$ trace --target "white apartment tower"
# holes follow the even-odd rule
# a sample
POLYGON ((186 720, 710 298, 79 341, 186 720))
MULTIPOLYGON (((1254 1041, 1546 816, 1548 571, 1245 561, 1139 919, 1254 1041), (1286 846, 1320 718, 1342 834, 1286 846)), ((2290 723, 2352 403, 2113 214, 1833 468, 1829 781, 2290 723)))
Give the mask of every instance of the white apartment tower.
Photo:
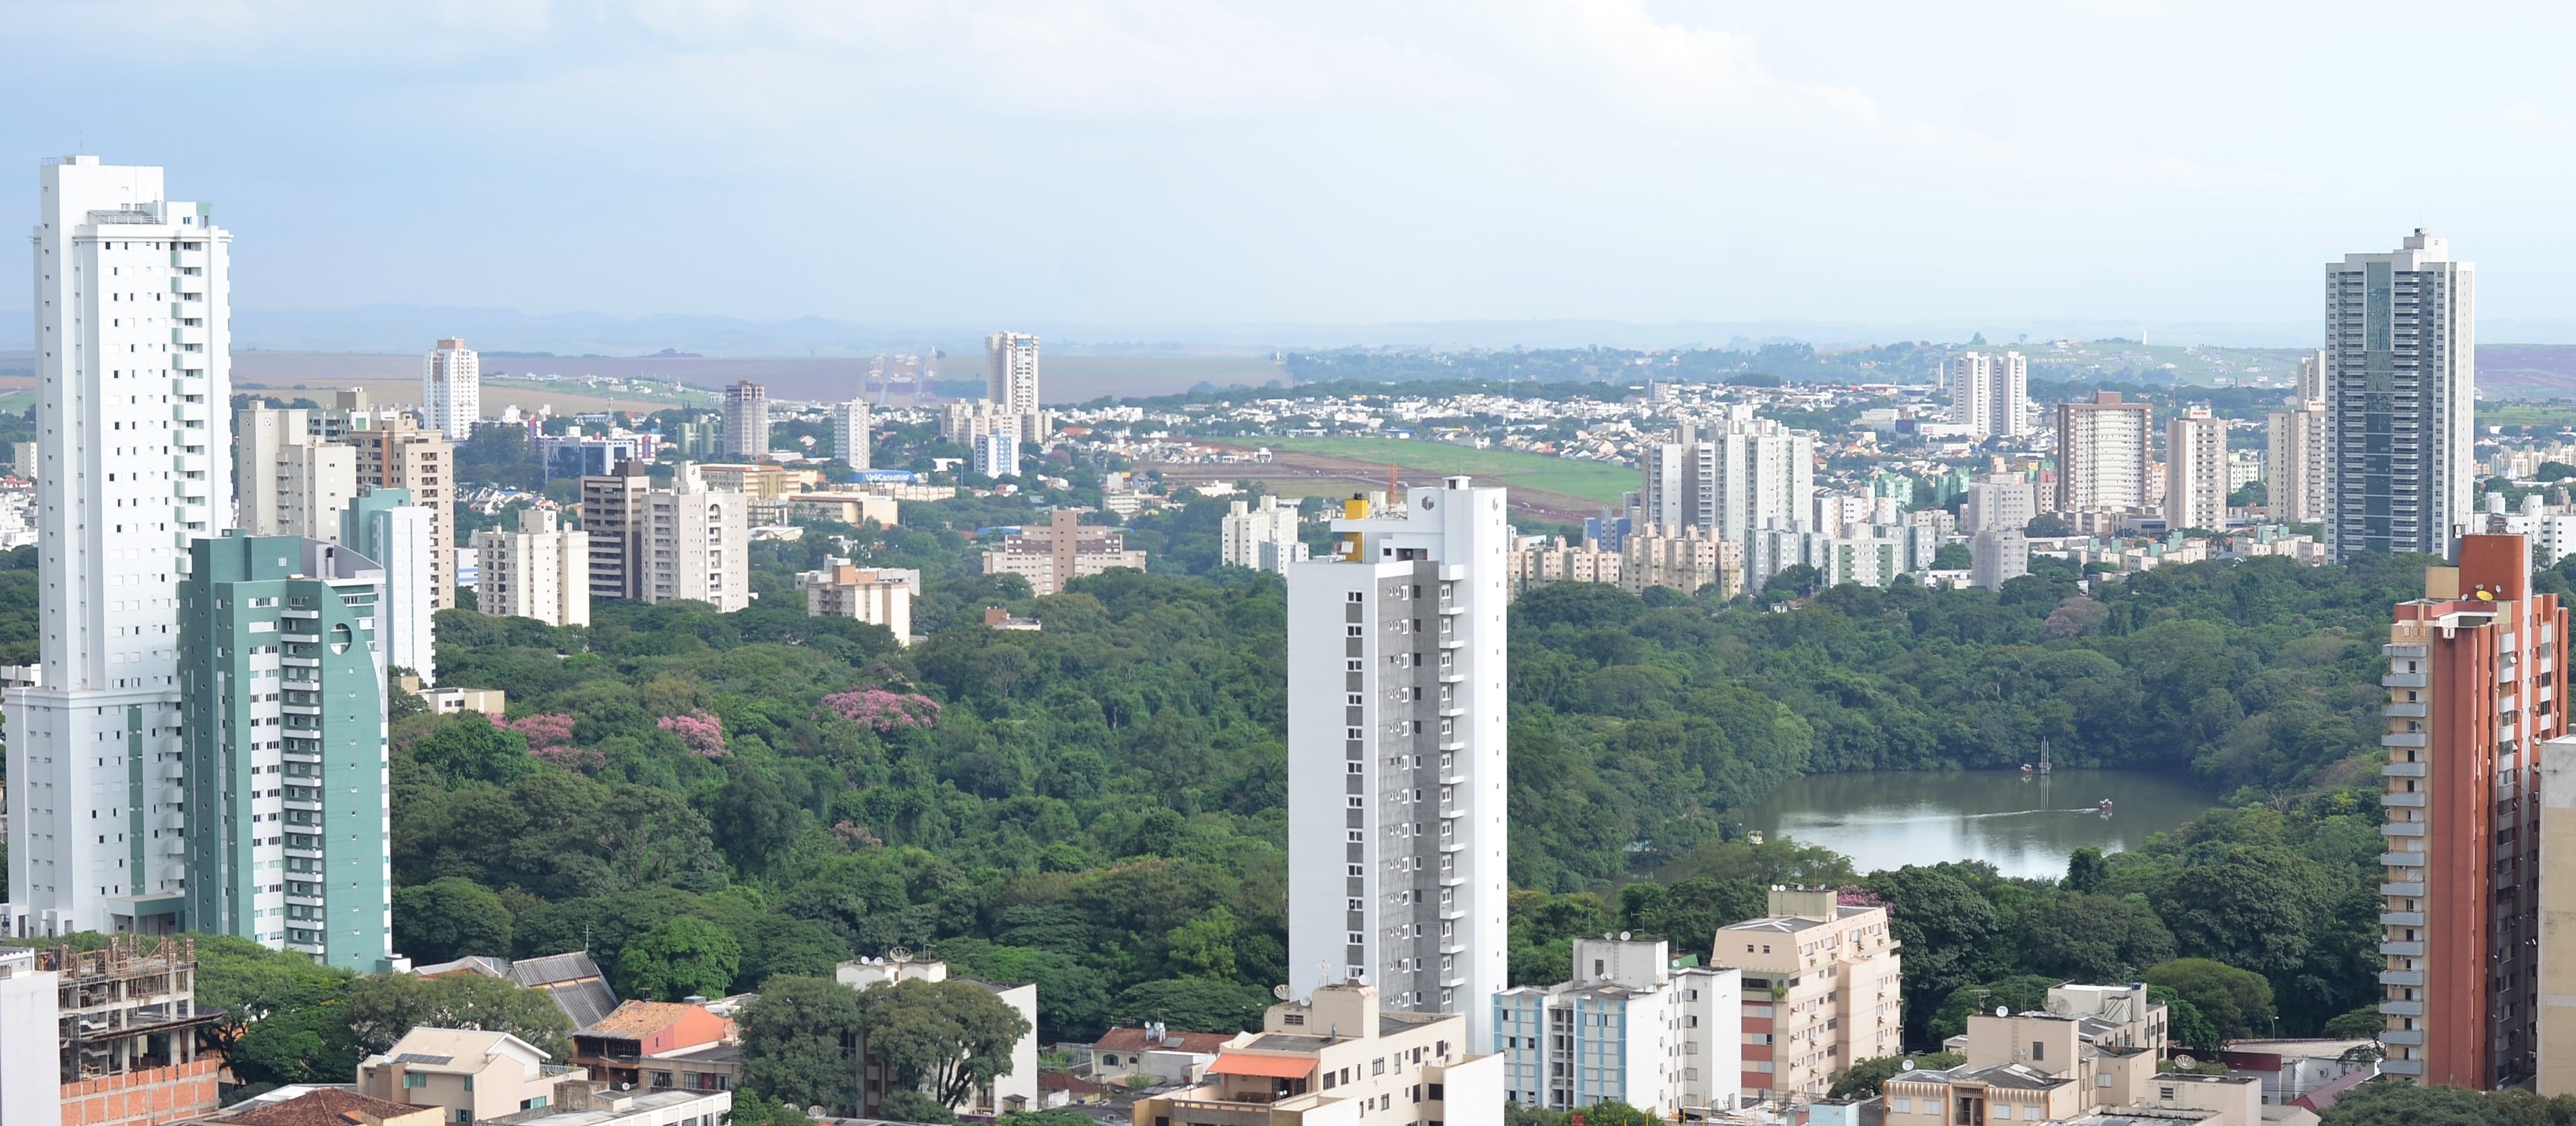
POLYGON ((1289 564, 1307 560, 1307 548, 1298 535, 1300 516, 1296 504, 1281 505, 1276 495, 1263 495, 1257 508, 1243 500, 1232 501, 1228 515, 1221 519, 1220 563, 1286 575, 1289 564))
POLYGON ((724 453, 742 461, 757 461, 768 454, 771 435, 767 396, 765 386, 747 381, 739 381, 723 389, 723 425, 724 453))
POLYGON ((1730 405, 1724 417, 1704 423, 1680 425, 1673 441, 1647 445, 1642 452, 1642 479, 1633 526, 1654 525, 1669 529, 1700 528, 1722 540, 1744 542, 1762 530, 1814 531, 1814 434, 1754 416, 1750 405, 1730 405))
POLYGON ((749 498, 742 493, 709 491, 693 465, 682 464, 670 492, 652 491, 642 497, 641 519, 644 527, 643 600, 653 603, 675 600, 703 601, 728 614, 750 606, 748 513, 749 498))
POLYGON ((2446 240, 2417 230, 2394 253, 2351 254, 2326 266, 2327 443, 2330 449, 2326 533, 2328 552, 2338 562, 2359 551, 2449 554, 2456 527, 2472 519, 2474 408, 2474 265, 2450 260, 2446 240))
POLYGON ((2097 391, 2092 402, 2061 402, 2056 408, 2059 474, 2054 509, 2060 512, 2110 511, 2123 512, 2145 508, 2151 495, 2152 412, 2147 403, 2124 400, 2120 392, 2097 391))
POLYGON ((1950 422, 1968 427, 1972 437, 1980 441, 1993 437, 2019 437, 2028 432, 2027 359, 2017 352, 2009 351, 1998 354, 1965 352, 1951 359, 1944 385, 1950 401, 1950 422))
POLYGON ((852 400, 832 406, 830 413, 833 438, 833 457, 847 467, 854 470, 870 469, 870 406, 865 400, 852 400))
POLYGON ((988 384, 987 396, 997 410, 1022 415, 1033 415, 1039 412, 1039 339, 1036 335, 1005 331, 987 336, 988 384))
POLYGON ((2168 424, 2166 514, 2169 529, 2195 528, 2224 531, 2228 490, 2225 421, 2213 417, 2207 407, 2193 406, 2168 424))
POLYGON ((2284 403, 2284 409, 2267 415, 2266 502, 2268 515, 2275 521, 2294 523, 2321 522, 2327 513, 2327 422, 2326 352, 2319 350, 2300 358, 2297 391, 2284 403))
POLYGON ((1389 1009, 1462 1014, 1470 1024, 1470 1045, 1489 1042, 1494 994, 1507 986, 1506 619, 1509 539, 1503 488, 1472 488, 1467 477, 1449 477, 1439 488, 1413 488, 1404 507, 1375 513, 1364 500, 1346 504, 1333 555, 1288 567, 1289 827, 1290 873, 1289 990, 1298 1001, 1343 980, 1375 985, 1389 1009))
POLYGON ((449 441, 460 444, 468 439, 480 417, 479 382, 479 357, 475 351, 465 348, 460 339, 439 339, 425 360, 422 409, 425 426, 442 432, 449 441))
POLYGON ((530 508, 519 511, 516 531, 488 529, 476 533, 473 542, 481 567, 477 592, 478 609, 484 614, 501 617, 526 617, 554 626, 590 624, 590 592, 588 580, 589 536, 585 531, 561 529, 557 512, 530 508))
POLYGON ((39 684, 7 693, 9 932, 17 936, 61 935, 76 930, 155 932, 175 929, 186 875, 182 836, 178 591, 192 540, 216 534, 230 515, 227 233, 211 224, 206 206, 167 199, 160 167, 103 165, 93 156, 72 156, 40 167, 40 221, 33 233, 42 663, 39 684))

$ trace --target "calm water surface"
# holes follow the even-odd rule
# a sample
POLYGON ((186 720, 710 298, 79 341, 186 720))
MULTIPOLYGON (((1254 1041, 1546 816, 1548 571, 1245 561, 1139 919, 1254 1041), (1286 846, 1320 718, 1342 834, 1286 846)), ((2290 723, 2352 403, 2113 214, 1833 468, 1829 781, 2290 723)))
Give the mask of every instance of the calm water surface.
POLYGON ((2078 847, 2095 846, 2108 853, 2142 846, 2148 835, 2173 829, 2215 805, 2222 794, 2195 786, 2186 774, 2137 771, 2059 768, 2048 778, 2026 780, 2016 771, 1867 772, 1802 776, 1777 786, 1748 820, 1753 827, 1849 855, 1859 872, 1957 860, 1985 860, 2010 877, 2062 876, 2068 858, 2078 847), (2116 805, 2107 818, 2096 807, 2105 797, 2116 805))

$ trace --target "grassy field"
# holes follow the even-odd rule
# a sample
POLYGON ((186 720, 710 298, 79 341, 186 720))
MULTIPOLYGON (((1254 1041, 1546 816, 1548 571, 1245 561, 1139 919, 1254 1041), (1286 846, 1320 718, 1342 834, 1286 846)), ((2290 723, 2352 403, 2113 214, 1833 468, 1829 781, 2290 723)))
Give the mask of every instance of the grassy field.
POLYGON ((1378 464, 1393 462, 1407 470, 1441 474, 1467 474, 1494 483, 1612 504, 1639 485, 1637 469, 1516 451, 1481 449, 1439 442, 1357 437, 1265 437, 1256 442, 1277 451, 1290 451, 1378 464))
POLYGON ((2481 403, 2476 413, 2477 423, 2482 426, 2514 426, 2549 428, 2576 426, 2576 403, 2562 401, 2546 403, 2481 403))

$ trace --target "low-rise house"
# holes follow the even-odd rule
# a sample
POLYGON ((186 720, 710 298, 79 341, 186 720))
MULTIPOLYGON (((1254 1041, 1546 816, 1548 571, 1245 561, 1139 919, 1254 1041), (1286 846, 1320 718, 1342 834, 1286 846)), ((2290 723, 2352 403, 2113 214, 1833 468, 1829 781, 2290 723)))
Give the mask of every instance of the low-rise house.
POLYGON ((2356 1071, 2367 1077, 2376 1075, 2381 1048, 2377 1039, 2291 1039, 2287 1040, 2245 1040, 2228 1043, 2219 1056, 2231 1075, 2253 1076, 2261 1083, 2264 1104, 2289 1104, 2356 1071))
POLYGON ((1466 1018, 1458 1015, 1382 1010, 1376 987, 1348 982, 1317 987, 1308 1003, 1286 1002, 1269 1008, 1259 1037, 1222 1050, 1199 1086, 1139 1099, 1131 1108, 1134 1126, 1170 1126, 1177 1123, 1223 1123, 1227 1126, 1297 1126, 1304 1123, 1359 1122, 1390 1115, 1395 1122, 1495 1123, 1502 1121, 1504 1081, 1500 1056, 1468 1054, 1466 1018))
POLYGON ((1087 1105, 1106 1101, 1111 1088, 1065 1071, 1042 1072, 1038 1079, 1039 1109, 1048 1109, 1080 1104, 1087 1105))
POLYGON ((1112 1028, 1089 1047, 1090 1076, 1103 1083, 1118 1083, 1139 1075, 1161 1082, 1196 1082, 1221 1049, 1251 1039, 1250 1033, 1172 1032, 1158 1022, 1142 1028, 1112 1028))
POLYGON ((570 1077, 567 1068, 554 1064, 549 1054, 508 1033, 475 1030, 416 1027, 381 1055, 368 1056, 358 1067, 357 1093, 391 1103, 442 1109, 446 1123, 475 1123, 549 1106, 558 1080, 570 1077))
POLYGON ((712 1013, 704 1004, 628 1000, 604 1018, 573 1033, 572 1062, 592 1079, 617 1087, 645 1090, 728 1091, 738 1085, 743 1057, 730 1020, 712 1013))

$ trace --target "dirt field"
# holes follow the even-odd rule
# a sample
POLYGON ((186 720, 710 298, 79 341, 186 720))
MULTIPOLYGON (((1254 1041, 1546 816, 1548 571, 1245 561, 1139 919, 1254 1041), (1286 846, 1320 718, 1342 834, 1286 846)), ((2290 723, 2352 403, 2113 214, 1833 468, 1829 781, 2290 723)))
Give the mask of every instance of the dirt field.
MULTIPOLYGON (((765 385, 774 399, 839 402, 862 395, 868 361, 857 358, 738 357, 521 357, 486 354, 481 362, 488 378, 494 373, 611 377, 681 383, 711 391, 744 378, 765 385)), ((1269 360, 1232 357, 1135 357, 1051 355, 1042 358, 1042 397, 1049 403, 1078 403, 1101 397, 1153 396, 1183 392, 1200 383, 1260 385, 1286 376, 1269 360)), ((353 380, 409 382, 416 390, 423 359, 416 355, 243 351, 233 352, 234 382, 272 385, 342 386, 353 380)), ((951 356, 938 362, 940 380, 982 380, 983 357, 951 356)))

